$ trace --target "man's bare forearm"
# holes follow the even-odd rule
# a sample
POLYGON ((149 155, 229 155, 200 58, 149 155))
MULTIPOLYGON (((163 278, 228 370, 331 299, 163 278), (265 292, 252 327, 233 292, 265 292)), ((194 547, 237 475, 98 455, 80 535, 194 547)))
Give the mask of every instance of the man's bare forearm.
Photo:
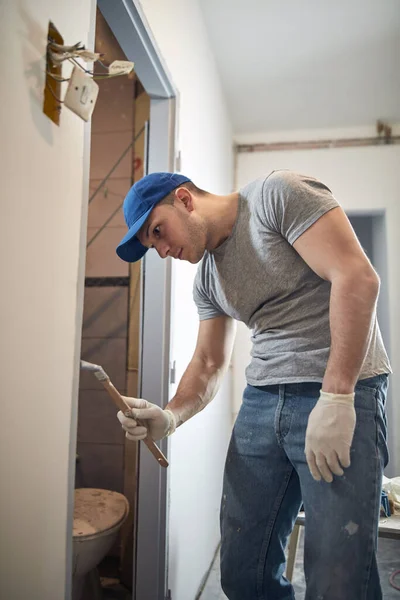
POLYGON ((323 382, 322 389, 327 392, 342 394, 353 393, 367 350, 379 291, 379 279, 372 268, 367 268, 364 272, 339 276, 332 281, 330 304, 331 349, 323 382))
POLYGON ((193 358, 189 364, 178 386, 176 394, 166 407, 174 413, 178 426, 205 408, 206 405, 213 399, 217 392, 221 381, 226 371, 226 366, 220 368, 212 364, 207 365, 202 359, 193 358))

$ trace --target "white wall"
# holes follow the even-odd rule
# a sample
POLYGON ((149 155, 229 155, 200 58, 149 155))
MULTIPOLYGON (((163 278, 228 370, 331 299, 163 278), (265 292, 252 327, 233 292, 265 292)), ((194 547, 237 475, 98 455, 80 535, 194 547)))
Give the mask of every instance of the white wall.
MULTIPOLYGON (((400 408, 396 400, 400 393, 400 343, 398 334, 400 323, 398 307, 400 300, 400 272, 397 259, 400 255, 400 237, 398 232, 400 220, 400 145, 389 146, 337 149, 284 151, 249 153, 239 153, 237 166, 236 183, 239 188, 246 183, 275 169, 284 168, 291 169, 317 177, 327 184, 346 211, 357 212, 382 210, 386 212, 387 250, 387 272, 389 296, 389 310, 391 341, 389 350, 394 374, 391 378, 391 396, 393 400, 388 412, 391 423, 390 429, 394 434, 400 430, 400 408)), ((241 323, 237 334, 234 355, 234 404, 236 413, 240 405, 243 388, 245 384, 244 369, 249 361, 250 342, 248 331, 241 323)), ((327 139, 348 136, 349 131, 311 132, 298 132, 286 133, 286 140, 303 139, 327 139)), ((400 437, 397 433, 392 439, 394 450, 391 457, 391 473, 398 473, 400 469, 400 437)), ((267 136, 261 134, 247 137, 249 143, 282 140, 283 136, 267 136)), ((352 130, 351 135, 362 135, 367 132, 363 130, 352 130)), ((244 144, 245 136, 241 136, 239 141, 244 144)), ((368 131, 368 135, 374 135, 373 131, 368 131)))
POLYGON ((69 556, 72 531, 67 531, 67 515, 72 509, 72 481, 69 467, 75 454, 78 358, 80 346, 82 301, 77 295, 83 276, 82 232, 86 232, 87 172, 82 159, 88 130, 82 121, 66 109, 61 113, 61 127, 55 126, 42 112, 47 33, 49 18, 53 21, 67 43, 88 42, 88 31, 94 30, 94 0, 18 0, 2 0, 0 8, 0 45, 2 58, 0 88, 1 189, 0 218, 1 294, 0 298, 1 344, 0 495, 0 598, 16 600, 60 600, 65 598, 66 566, 69 556))
MULTIPOLYGON (((197 185, 215 193, 231 192, 233 185, 232 133, 213 58, 208 43, 202 17, 197 0, 171 0, 165 3, 154 0, 142 0, 141 4, 162 56, 179 92, 178 113, 179 136, 178 143, 182 158, 181 171, 193 179, 197 185)), ((230 385, 228 376, 223 388, 212 404, 202 413, 183 426, 171 439, 171 463, 169 469, 170 484, 169 555, 169 584, 174 600, 193 600, 201 581, 210 564, 219 540, 218 517, 223 465, 231 427, 230 385)), ((178 264, 174 261, 173 279, 172 342, 171 359, 176 361, 178 381, 191 357, 197 335, 198 317, 192 298, 192 284, 195 268, 188 264, 178 264)))

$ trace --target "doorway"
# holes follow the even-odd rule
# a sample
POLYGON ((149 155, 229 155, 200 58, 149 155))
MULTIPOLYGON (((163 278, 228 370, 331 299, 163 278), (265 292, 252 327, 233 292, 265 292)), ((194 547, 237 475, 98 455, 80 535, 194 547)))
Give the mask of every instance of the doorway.
MULTIPOLYGON (((98 80, 99 95, 91 122, 90 173, 84 304, 81 353, 84 360, 103 367, 121 394, 137 397, 139 388, 140 312, 141 290, 141 263, 130 265, 120 260, 115 253, 115 247, 126 232, 122 209, 123 200, 132 184, 142 178, 147 168, 147 151, 150 110, 150 100, 134 71, 127 76, 98 80)), ((138 445, 126 439, 116 417, 116 409, 110 397, 91 372, 81 371, 79 390, 77 458, 75 488, 105 489, 110 493, 108 502, 117 501, 116 493, 123 494, 129 502, 129 514, 120 531, 117 539, 97 567, 105 593, 118 593, 124 600, 131 596, 134 585, 133 566, 135 561, 138 466, 138 445)), ((103 55, 103 61, 110 65, 114 60, 127 59, 99 9, 96 9, 95 51, 103 55)), ((91 589, 85 589, 82 600, 91 600, 91 589)))
MULTIPOLYGON (((86 304, 88 311, 84 321, 84 338, 82 342, 82 356, 85 360, 101 363, 120 392, 146 397, 163 407, 168 400, 169 378, 169 335, 171 268, 169 260, 163 261, 155 254, 149 253, 141 262, 141 271, 117 261, 114 248, 126 229, 118 207, 131 183, 147 172, 174 170, 175 112, 176 92, 166 73, 136 2, 98 0, 98 27, 112 35, 125 57, 135 63, 136 80, 131 85, 125 81, 122 104, 126 109, 121 113, 120 107, 112 104, 113 93, 104 108, 116 132, 124 113, 125 125, 130 119, 134 124, 135 116, 128 108, 130 103, 136 107, 136 118, 140 101, 148 99, 148 113, 142 128, 123 127, 127 152, 123 157, 122 145, 117 149, 111 166, 117 165, 111 177, 91 177, 92 214, 89 222, 86 279, 85 295, 91 298, 86 304), (133 140, 136 152, 133 158, 128 146, 133 140), (138 162, 138 143, 142 149, 142 162, 138 162), (96 255, 108 257, 106 261, 96 259, 96 255), (128 164, 139 170, 130 173, 128 164), (137 318, 131 319, 134 304, 137 318), (128 339, 137 336, 132 345, 128 339), (89 342, 90 327, 93 336, 89 342)), ((104 397, 98 403, 99 409, 94 418, 91 410, 96 383, 85 381, 90 374, 83 376, 83 419, 80 432, 89 437, 78 442, 77 485, 100 487, 123 491, 133 503, 131 523, 116 546, 109 552, 108 565, 117 563, 121 579, 131 585, 131 598, 138 600, 164 600, 167 594, 166 557, 166 496, 167 474, 141 446, 127 448, 117 421, 116 428, 109 426, 116 421, 113 404, 104 397), (95 470, 88 467, 90 452, 95 470)), ((168 453, 167 442, 163 441, 160 446, 164 454, 168 453)), ((96 128, 93 121, 93 135, 100 135, 96 128)), ((97 388, 99 398, 103 392, 97 388)), ((108 152, 114 147, 110 142, 108 152)))

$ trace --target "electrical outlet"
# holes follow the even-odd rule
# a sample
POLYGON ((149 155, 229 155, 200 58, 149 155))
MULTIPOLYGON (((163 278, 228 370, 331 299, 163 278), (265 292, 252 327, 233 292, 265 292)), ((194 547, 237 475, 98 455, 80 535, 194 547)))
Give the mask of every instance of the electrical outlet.
POLYGON ((72 72, 68 87, 64 99, 64 105, 80 117, 85 121, 89 121, 95 106, 99 90, 99 86, 90 75, 86 74, 80 67, 75 66, 72 72))

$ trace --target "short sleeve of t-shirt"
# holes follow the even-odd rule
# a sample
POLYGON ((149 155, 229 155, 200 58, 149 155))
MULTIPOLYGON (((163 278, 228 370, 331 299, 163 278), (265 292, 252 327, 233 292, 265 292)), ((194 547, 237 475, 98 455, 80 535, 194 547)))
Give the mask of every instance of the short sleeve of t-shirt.
POLYGON ((210 299, 203 288, 201 280, 202 272, 204 268, 204 264, 200 264, 196 275, 194 280, 193 289, 193 298, 196 305, 200 321, 222 316, 224 313, 218 309, 216 305, 210 299))
POLYGON ((262 200, 263 220, 268 227, 280 234, 291 244, 323 215, 339 205, 329 188, 324 184, 316 179, 290 171, 275 171, 265 179, 262 190, 262 200))

